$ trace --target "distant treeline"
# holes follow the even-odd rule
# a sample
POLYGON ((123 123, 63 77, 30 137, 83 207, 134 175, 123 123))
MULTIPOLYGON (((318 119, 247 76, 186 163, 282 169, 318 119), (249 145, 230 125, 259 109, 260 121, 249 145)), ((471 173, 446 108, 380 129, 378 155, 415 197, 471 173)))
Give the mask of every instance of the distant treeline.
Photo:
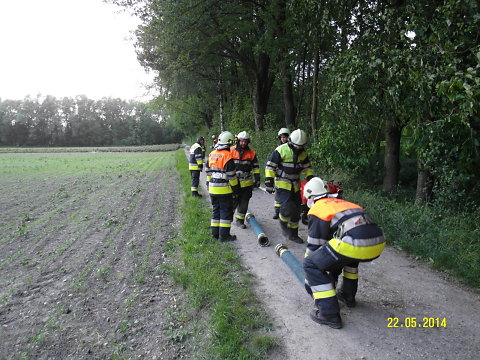
POLYGON ((27 97, 22 100, 0 100, 0 146, 110 146, 143 145, 179 143, 183 135, 161 120, 160 116, 151 109, 148 104, 135 101, 127 101, 116 98, 104 98, 100 100, 93 100, 82 95, 74 98, 66 97, 59 99, 51 96, 31 98, 27 97))

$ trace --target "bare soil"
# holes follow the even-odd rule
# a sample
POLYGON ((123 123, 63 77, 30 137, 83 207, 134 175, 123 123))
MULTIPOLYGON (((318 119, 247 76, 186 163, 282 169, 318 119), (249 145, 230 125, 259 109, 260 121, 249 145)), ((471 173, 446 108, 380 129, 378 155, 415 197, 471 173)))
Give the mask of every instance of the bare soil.
POLYGON ((171 260, 164 253, 164 244, 175 235, 177 224, 178 175, 172 170, 161 172, 147 171, 96 179, 65 182, 65 178, 27 179, 3 188, 0 197, 1 210, 5 215, 0 243, 0 359, 121 359, 125 358, 172 359, 185 357, 188 346, 176 339, 175 331, 183 326, 175 321, 178 301, 181 295, 161 266, 171 260))
MULTIPOLYGON (((313 322, 309 317, 309 313, 314 307, 313 301, 288 266, 276 255, 274 248, 277 243, 284 243, 300 262, 304 258, 305 244, 296 244, 282 237, 278 220, 272 220, 274 196, 256 188, 250 203, 249 209, 263 228, 271 243, 269 247, 259 246, 252 228, 241 229, 232 225, 232 231, 238 238, 235 244, 243 263, 256 278, 256 292, 273 320, 275 327, 273 334, 282 344, 270 359, 331 359, 477 359, 480 353, 480 296, 475 292, 464 287, 443 272, 435 271, 422 261, 415 260, 391 247, 387 247, 380 257, 372 262, 359 264, 360 277, 356 308, 349 308, 341 303, 341 314, 344 324, 343 329, 337 330, 313 322), (416 323, 423 326, 423 318, 446 318, 447 327, 405 327, 411 323, 411 318, 416 318, 416 323), (388 327, 389 318, 399 318, 398 328, 388 327)), ((307 228, 302 224, 299 233, 306 242, 307 228)))

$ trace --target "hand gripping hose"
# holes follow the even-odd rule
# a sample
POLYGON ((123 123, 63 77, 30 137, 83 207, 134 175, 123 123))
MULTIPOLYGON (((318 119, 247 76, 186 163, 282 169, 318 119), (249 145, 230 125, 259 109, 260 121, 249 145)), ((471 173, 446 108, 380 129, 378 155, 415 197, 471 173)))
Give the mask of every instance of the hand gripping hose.
POLYGON ((302 264, 300 262, 288 249, 286 245, 280 243, 275 246, 275 251, 280 258, 285 262, 300 282, 303 287, 305 283, 305 275, 302 264))
POLYGON ((260 225, 255 218, 255 216, 251 213, 247 211, 245 218, 247 222, 257 236, 258 242, 260 246, 264 247, 269 246, 270 242, 264 231, 260 225))

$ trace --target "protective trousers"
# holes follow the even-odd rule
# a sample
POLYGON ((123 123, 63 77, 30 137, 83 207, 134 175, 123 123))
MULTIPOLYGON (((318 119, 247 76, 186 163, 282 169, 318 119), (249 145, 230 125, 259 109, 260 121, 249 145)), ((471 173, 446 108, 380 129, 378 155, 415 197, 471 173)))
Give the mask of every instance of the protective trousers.
POLYGON ((190 170, 191 176, 191 191, 194 192, 198 192, 199 181, 200 177, 200 170, 190 170))
POLYGON ((358 260, 345 257, 337 253, 327 244, 323 246, 305 258, 303 266, 305 273, 305 287, 307 291, 314 299, 316 305, 323 315, 339 314, 339 306, 335 288, 339 274, 343 271, 343 281, 341 290, 346 299, 354 299, 357 291, 358 283, 358 260))
POLYGON ((276 188, 276 199, 280 205, 280 212, 279 216, 281 223, 286 224, 288 228, 293 229, 298 229, 301 211, 301 199, 299 190, 296 192, 279 188, 276 188))
POLYGON ((234 204, 234 209, 235 207, 237 211, 235 217, 235 218, 243 223, 248 209, 249 201, 252 196, 252 193, 253 187, 249 186, 248 187, 240 188, 238 195, 238 197, 234 204))
POLYGON ((226 195, 210 195, 212 207, 211 233, 214 238, 220 239, 224 239, 228 238, 230 234, 231 224, 233 217, 233 198, 231 193, 226 195))

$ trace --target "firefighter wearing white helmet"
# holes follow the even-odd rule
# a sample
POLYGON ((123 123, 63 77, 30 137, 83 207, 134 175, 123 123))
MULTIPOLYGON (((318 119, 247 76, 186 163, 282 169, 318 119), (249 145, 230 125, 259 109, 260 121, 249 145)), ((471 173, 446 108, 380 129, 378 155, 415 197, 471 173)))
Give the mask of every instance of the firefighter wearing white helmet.
POLYGON ((304 186, 304 195, 307 199, 310 209, 308 213, 308 243, 303 266, 305 273, 305 285, 306 289, 314 299, 316 307, 309 315, 315 322, 335 328, 342 328, 342 322, 339 312, 339 299, 349 307, 357 305, 355 298, 358 286, 358 263, 370 261, 380 256, 385 245, 385 238, 382 231, 365 212, 363 208, 358 205, 336 197, 330 197, 326 184, 322 179, 315 177, 304 186), (341 272, 344 278, 340 289, 336 294, 336 283, 341 272))
POLYGON ((298 232, 301 209, 300 184, 300 178, 302 174, 308 180, 313 177, 313 172, 307 154, 303 148, 307 141, 307 136, 303 130, 297 129, 290 136, 288 142, 277 147, 267 162, 265 172, 265 182, 266 190, 271 193, 276 192, 277 194, 276 199, 280 205, 279 208, 279 215, 280 225, 283 233, 288 239, 297 243, 303 243, 303 239, 298 236, 298 232))
POLYGON ((205 138, 201 136, 197 138, 197 141, 190 148, 189 164, 189 168, 191 175, 191 193, 193 197, 201 197, 198 191, 198 187, 200 178, 200 172, 202 172, 205 155, 205 138))
MULTIPOLYGON (((280 141, 280 145, 281 145, 288 142, 288 138, 290 135, 290 131, 289 129, 284 127, 285 128, 281 128, 278 132, 277 137, 280 141)), ((277 198, 278 193, 275 194, 274 207, 274 214, 273 219, 278 219, 279 217, 279 213, 281 204, 279 202, 277 198)))
POLYGON ((240 187, 238 197, 234 203, 234 208, 237 211, 235 216, 237 225, 242 229, 246 228, 244 221, 252 193, 254 187, 259 187, 260 183, 260 174, 259 165, 256 153, 253 149, 249 147, 250 141, 250 136, 248 132, 243 131, 237 134, 236 146, 232 146, 230 150, 234 159, 237 177, 239 181, 240 187))
POLYGON ((212 236, 223 242, 236 240, 236 236, 230 233, 234 210, 233 205, 234 198, 239 190, 239 183, 236 174, 234 159, 230 151, 230 147, 233 143, 234 137, 232 133, 228 131, 224 131, 219 135, 217 144, 214 149, 209 155, 206 166, 207 182, 212 205, 211 230, 212 236))

